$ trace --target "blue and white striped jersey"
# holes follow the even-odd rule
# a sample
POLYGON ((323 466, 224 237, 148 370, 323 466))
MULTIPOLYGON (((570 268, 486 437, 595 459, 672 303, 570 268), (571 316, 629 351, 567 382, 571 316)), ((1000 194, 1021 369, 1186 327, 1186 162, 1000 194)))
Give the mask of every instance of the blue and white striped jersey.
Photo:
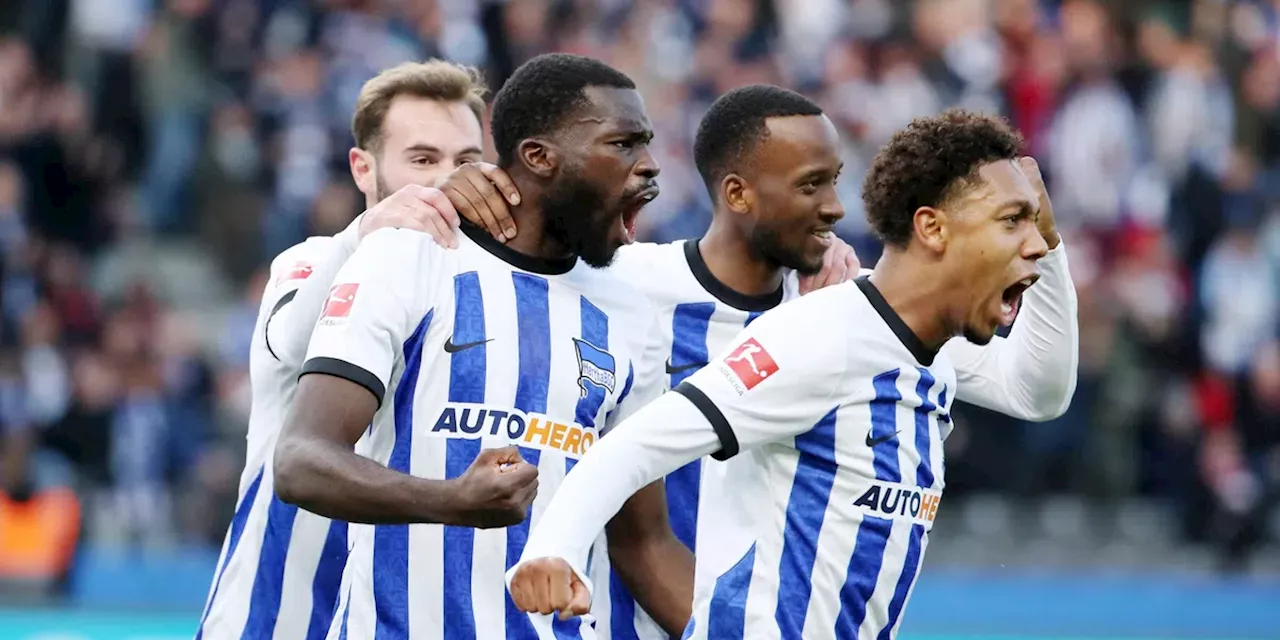
MULTIPOLYGON (((595 270, 574 260, 538 260, 516 253, 469 225, 457 251, 443 250, 424 234, 402 230, 381 230, 365 238, 337 276, 315 330, 303 370, 341 376, 371 389, 382 405, 356 450, 393 469, 425 478, 447 479, 461 476, 482 449, 518 444, 522 457, 539 468, 539 490, 528 521, 510 528, 481 530, 441 525, 350 525, 351 550, 330 638, 595 638, 589 618, 561 622, 518 612, 505 590, 504 573, 520 557, 529 530, 570 469, 609 426, 661 392, 661 359, 653 348, 654 316, 648 300, 606 270, 595 270)), ((607 556, 601 535, 596 556, 607 556)))
MULTIPOLYGON (((798 297, 798 280, 794 272, 787 271, 781 286, 776 291, 761 295, 745 295, 728 288, 711 273, 699 250, 697 238, 663 244, 641 243, 621 247, 611 268, 622 279, 648 296, 658 315, 665 374, 663 380, 663 390, 672 388, 707 364, 711 356, 724 350, 744 328, 763 313, 784 301, 798 297)), ((615 640, 640 639, 664 640, 668 637, 646 612, 637 605, 615 573, 606 580, 596 580, 595 603, 610 602, 608 617, 598 616, 598 634, 615 640)), ((715 461, 708 459, 692 462, 665 478, 669 514, 675 535, 692 550, 696 550, 699 507, 703 473, 714 473, 715 461)))
POLYGON ((956 373, 946 352, 933 356, 864 277, 855 282, 833 286, 781 307, 752 325, 716 363, 687 380, 702 401, 695 403, 713 425, 721 425, 722 453, 743 452, 724 463, 715 518, 706 518, 705 528, 717 543, 699 548, 694 615, 685 637, 703 638, 781 637, 892 638, 917 574, 944 485, 943 440, 950 431, 950 409, 956 387, 956 373))
POLYGON ((1064 251, 1060 246, 1039 262, 1041 281, 1025 293, 1019 320, 1009 335, 981 347, 956 338, 933 357, 865 279, 830 287, 779 306, 750 324, 703 368, 623 424, 588 457, 562 487, 529 542, 524 558, 562 557, 590 582, 594 604, 608 591, 596 573, 584 571, 586 547, 627 498, 650 481, 710 453, 722 463, 705 460, 698 508, 694 615, 685 638, 894 638, 917 574, 944 485, 943 441, 951 431, 950 406, 956 396, 997 411, 1033 420, 1046 420, 1062 413, 1069 404, 1076 382, 1078 333, 1076 298, 1064 251))
POLYGON ((316 263, 333 251, 337 238, 317 236, 290 248, 273 260, 250 346, 250 374, 252 401, 247 438, 246 464, 240 481, 237 505, 214 576, 196 639, 218 640, 242 637, 309 640, 323 638, 330 626, 347 552, 347 526, 283 503, 275 496, 271 460, 279 432, 295 393, 301 361, 293 361, 267 339, 269 326, 274 334, 301 284, 311 276, 316 263))

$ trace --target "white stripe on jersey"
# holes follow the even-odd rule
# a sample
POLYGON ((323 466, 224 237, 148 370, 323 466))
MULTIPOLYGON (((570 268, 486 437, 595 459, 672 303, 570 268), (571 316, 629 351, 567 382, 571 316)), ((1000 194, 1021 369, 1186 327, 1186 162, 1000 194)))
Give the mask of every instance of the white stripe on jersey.
POLYGON ((704 518, 704 528, 717 542, 699 548, 694 617, 687 638, 743 638, 749 628, 752 638, 856 638, 882 640, 893 639, 918 571, 944 484, 943 441, 955 388, 955 373, 945 353, 925 366, 884 321, 856 285, 847 284, 782 309, 748 334, 778 364, 768 385, 744 389, 732 383, 745 380, 722 362, 689 380, 725 411, 745 451, 723 464, 716 518, 704 518), (784 401, 811 405, 806 415, 826 415, 791 441, 750 442, 761 433, 780 430, 773 418, 785 420, 794 410, 762 422, 747 416, 784 401), (790 332, 817 330, 813 323, 796 323, 796 314, 841 318, 840 326, 858 326, 859 338, 844 356, 839 336, 831 337, 835 356, 818 353, 810 335, 805 346, 790 332), (832 392, 798 398, 800 385, 815 386, 818 372, 801 371, 782 380, 777 371, 798 370, 796 359, 806 357, 820 370, 824 368, 812 358, 844 358, 850 362, 839 382, 826 382, 832 392))
MULTIPOLYGON (((564 273, 545 263, 511 257, 511 250, 479 236, 463 236, 459 250, 444 251, 408 232, 382 231, 368 236, 335 280, 341 314, 328 313, 317 325, 304 371, 325 361, 348 372, 325 371, 387 390, 371 429, 358 446, 373 459, 393 469, 424 478, 451 479, 463 474, 481 450, 518 444, 522 457, 539 468, 539 490, 528 521, 510 528, 481 530, 439 525, 353 526, 343 598, 328 637, 490 638, 595 638, 589 618, 561 622, 549 616, 529 616, 515 609, 506 593, 504 572, 518 560, 531 524, 536 524, 568 471, 604 431, 608 414, 617 418, 660 392, 660 363, 640 363, 643 348, 653 334, 652 308, 643 297, 606 272, 579 265, 564 273)), ((608 554, 601 536, 596 558, 608 554)), ((604 603, 592 613, 608 614, 604 603)))
MULTIPOLYGON (((798 278, 788 271, 778 292, 753 296, 737 293, 721 283, 711 273, 700 253, 697 238, 664 244, 641 243, 625 246, 619 250, 613 269, 621 278, 647 295, 656 308, 659 318, 666 375, 664 388, 670 389, 703 367, 711 357, 729 347, 732 340, 749 324, 767 310, 798 296, 798 278)), ((708 458, 691 463, 665 478, 669 516, 673 531, 690 549, 695 549, 705 509, 715 509, 715 502, 705 500, 703 493, 712 489, 704 481, 705 475, 716 473, 719 463, 708 458)), ((604 576, 593 569, 592 576, 597 587, 596 601, 609 601, 613 617, 609 624, 599 623, 596 628, 601 638, 665 640, 668 636, 644 610, 638 607, 616 574, 604 576)))
MULTIPOLYGON (((250 376, 253 399, 248 427, 246 462, 239 488, 237 506, 216 569, 197 638, 213 640, 247 637, 286 640, 312 640, 325 637, 336 602, 347 549, 346 526, 285 504, 275 497, 271 454, 296 389, 300 363, 282 362, 267 340, 267 324, 283 321, 276 314, 290 303, 300 283, 310 276, 312 266, 332 249, 333 238, 311 238, 283 252, 273 261, 251 342, 250 376)), ((282 329, 273 325, 273 333, 282 329)))

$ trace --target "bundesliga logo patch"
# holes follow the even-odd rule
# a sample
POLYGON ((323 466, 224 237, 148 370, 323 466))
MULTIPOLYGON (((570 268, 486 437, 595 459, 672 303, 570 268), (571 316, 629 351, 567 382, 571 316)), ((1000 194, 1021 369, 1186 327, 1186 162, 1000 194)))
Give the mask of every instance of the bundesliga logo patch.
POLYGON ((342 319, 348 317, 359 287, 358 283, 334 285, 330 290, 321 315, 321 319, 342 319))
POLYGON ((731 352, 723 361, 723 367, 727 367, 728 371, 732 375, 727 375, 740 394, 748 391, 779 371, 779 367, 771 356, 758 341, 753 338, 747 340, 731 352))
POLYGON ((306 262, 299 261, 293 264, 288 271, 280 275, 277 279, 277 283, 282 283, 297 280, 304 280, 310 277, 313 271, 312 265, 306 262))

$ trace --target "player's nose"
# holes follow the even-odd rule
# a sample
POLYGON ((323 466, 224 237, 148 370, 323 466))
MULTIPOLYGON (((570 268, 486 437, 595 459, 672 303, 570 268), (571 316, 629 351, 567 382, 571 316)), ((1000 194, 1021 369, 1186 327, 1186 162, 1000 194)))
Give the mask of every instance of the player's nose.
POLYGON ((1035 261, 1047 255, 1048 247, 1046 241, 1034 225, 1029 225, 1030 229, 1022 245, 1022 257, 1028 260, 1035 261))
POLYGON ((633 173, 647 180, 652 180, 658 176, 661 171, 661 167, 655 157, 646 148, 633 169, 633 173))

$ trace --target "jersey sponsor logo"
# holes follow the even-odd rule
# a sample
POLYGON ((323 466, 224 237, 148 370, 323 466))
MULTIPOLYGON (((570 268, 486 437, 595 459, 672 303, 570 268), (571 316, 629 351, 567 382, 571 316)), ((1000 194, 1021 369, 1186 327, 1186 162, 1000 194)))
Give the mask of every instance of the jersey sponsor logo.
POLYGON ((935 518, 942 493, 937 490, 912 487, 894 483, 874 482, 851 504, 867 514, 878 517, 899 518, 909 518, 919 524, 931 525, 935 518))
POLYGON ((615 360, 613 355, 581 339, 574 338, 579 367, 579 377, 578 382, 581 392, 581 397, 586 397, 590 391, 588 383, 604 390, 608 393, 613 393, 616 383, 616 367, 615 360))
POLYGON ((505 437, 512 444, 545 450, 558 451, 571 458, 580 458, 598 438, 595 429, 570 422, 561 422, 542 414, 524 412, 508 407, 498 407, 467 403, 447 403, 438 416, 429 434, 437 437, 474 439, 484 437, 505 437))
POLYGON ((493 340, 492 338, 484 340, 471 342, 460 344, 455 344, 450 336, 444 344, 443 348, 446 353, 455 353, 485 344, 493 340))
POLYGON ((340 319, 348 317, 359 287, 358 282, 334 285, 330 290, 321 315, 321 319, 340 319))
POLYGON ((297 280, 304 280, 310 277, 313 271, 313 267, 309 262, 299 261, 293 264, 289 270, 277 277, 277 284, 297 280))
MULTIPOLYGON (((779 367, 771 356, 756 339, 750 338, 733 350, 723 361, 737 381, 741 385, 740 394, 750 390, 778 371, 779 367)), ((734 384, 735 388, 740 385, 734 384)))

